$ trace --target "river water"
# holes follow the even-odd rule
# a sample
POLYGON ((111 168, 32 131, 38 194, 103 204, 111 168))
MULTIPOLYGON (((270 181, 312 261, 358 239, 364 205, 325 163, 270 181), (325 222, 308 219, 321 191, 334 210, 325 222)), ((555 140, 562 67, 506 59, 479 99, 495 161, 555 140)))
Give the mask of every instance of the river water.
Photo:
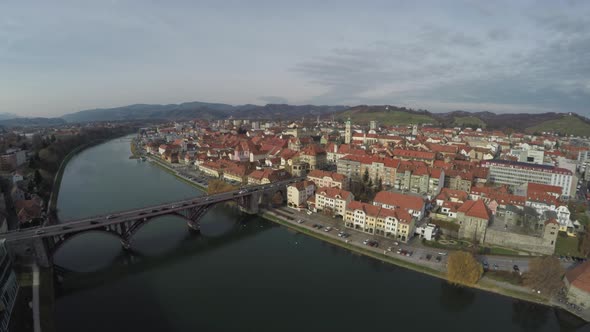
MULTIPOLYGON (((376 261, 288 230, 258 217, 242 216, 231 207, 218 206, 204 217, 201 236, 190 233, 184 221, 173 217, 163 217, 145 225, 132 240, 132 253, 123 251, 118 240, 106 234, 95 232, 74 237, 56 253, 55 264, 81 273, 68 276, 56 290, 55 321, 57 331, 74 332, 108 331, 112 332, 149 331, 365 331, 374 329, 400 331, 583 331, 587 327, 575 328, 558 317, 553 309, 475 290, 454 287, 441 280, 376 261)), ((140 163, 129 159, 129 140, 114 140, 81 152, 66 167, 58 202, 58 212, 61 221, 195 196, 203 194, 148 162, 140 163)))

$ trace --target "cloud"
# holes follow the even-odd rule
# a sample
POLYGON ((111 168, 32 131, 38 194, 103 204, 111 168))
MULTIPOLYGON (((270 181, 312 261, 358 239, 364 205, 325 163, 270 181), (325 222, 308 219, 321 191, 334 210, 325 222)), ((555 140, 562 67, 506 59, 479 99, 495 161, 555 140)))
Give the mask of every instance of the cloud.
POLYGON ((511 34, 506 30, 502 29, 493 29, 489 31, 487 35, 490 40, 497 41, 503 41, 507 40, 511 38, 511 34))

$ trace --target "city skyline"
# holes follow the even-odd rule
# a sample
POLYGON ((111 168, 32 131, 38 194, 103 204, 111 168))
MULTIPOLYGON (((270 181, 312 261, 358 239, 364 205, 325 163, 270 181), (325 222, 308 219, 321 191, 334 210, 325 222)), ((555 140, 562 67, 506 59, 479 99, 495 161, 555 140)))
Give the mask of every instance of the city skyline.
POLYGON ((451 4, 374 1, 363 5, 350 2, 312 2, 282 3, 261 1, 231 4, 175 2, 171 5, 130 1, 114 1, 84 5, 64 1, 40 4, 24 2, 0 4, 0 69, 5 79, 0 82, 0 111, 25 116, 59 116, 85 109, 114 107, 138 103, 165 104, 198 101, 238 104, 260 104, 271 103, 352 105, 363 104, 387 104, 427 109, 434 112, 457 110, 507 112, 575 112, 589 117, 590 113, 585 107, 590 101, 590 67, 586 58, 590 50, 590 4, 579 1, 498 3, 490 5, 473 1, 456 1, 451 4))

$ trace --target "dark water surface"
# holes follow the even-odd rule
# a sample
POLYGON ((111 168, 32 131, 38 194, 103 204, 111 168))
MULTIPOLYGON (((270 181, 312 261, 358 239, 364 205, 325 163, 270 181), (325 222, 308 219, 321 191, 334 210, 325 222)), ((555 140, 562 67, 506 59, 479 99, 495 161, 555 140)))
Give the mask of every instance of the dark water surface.
MULTIPOLYGON (((183 219, 163 217, 148 224, 138 232, 132 243, 133 253, 123 251, 117 239, 98 232, 80 235, 64 245, 56 255, 55 263, 69 269, 88 272, 66 278, 56 294, 56 327, 59 332, 122 331, 391 331, 585 331, 587 327, 575 328, 557 317, 553 309, 475 290, 455 288, 438 279, 379 262, 287 230, 257 217, 242 216, 231 207, 219 205, 205 216, 201 235, 190 234, 183 219)), ((115 140, 82 152, 72 160, 65 171, 58 203, 59 215, 62 220, 98 214, 199 195, 199 191, 177 180, 171 175, 152 165, 129 160, 129 141, 115 140)))

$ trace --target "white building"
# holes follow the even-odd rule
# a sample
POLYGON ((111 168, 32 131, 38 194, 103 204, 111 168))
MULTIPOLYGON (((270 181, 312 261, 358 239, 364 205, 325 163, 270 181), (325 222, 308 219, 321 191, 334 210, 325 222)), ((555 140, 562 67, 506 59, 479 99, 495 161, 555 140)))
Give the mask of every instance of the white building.
POLYGON ((438 230, 438 226, 431 224, 427 223, 429 224, 424 224, 420 226, 415 228, 415 234, 422 238, 427 239, 425 240, 430 241, 434 240, 438 230))
POLYGON ((306 180, 291 184, 287 187, 287 203, 288 207, 298 210, 305 209, 308 198, 313 196, 316 187, 314 183, 310 181, 306 180))
POLYGON ((571 193, 572 181, 573 175, 571 171, 566 169, 547 165, 542 165, 502 160, 490 160, 482 161, 481 166, 490 168, 488 180, 494 183, 501 184, 505 184, 511 186, 518 186, 529 182, 557 186, 562 188, 562 194, 565 198, 570 197, 571 193))
POLYGON ((320 211, 328 209, 332 211, 334 215, 344 216, 346 209, 347 205, 354 199, 354 195, 351 192, 337 188, 330 188, 324 187, 317 190, 315 197, 315 205, 316 211, 320 211))

